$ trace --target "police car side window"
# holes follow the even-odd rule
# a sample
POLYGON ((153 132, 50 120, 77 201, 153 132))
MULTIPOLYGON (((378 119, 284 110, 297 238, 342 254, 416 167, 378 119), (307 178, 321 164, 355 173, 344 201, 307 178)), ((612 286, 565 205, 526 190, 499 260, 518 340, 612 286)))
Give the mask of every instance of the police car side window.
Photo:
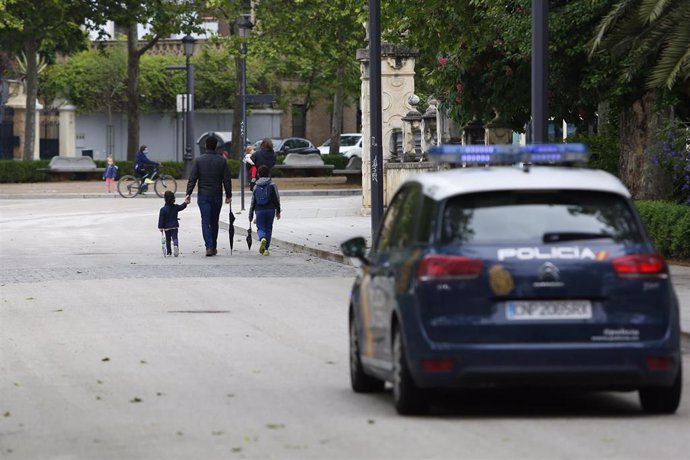
POLYGON ((395 231, 395 224, 397 216, 406 195, 403 191, 399 191, 395 196, 389 207, 388 211, 386 213, 377 239, 376 248, 378 252, 385 251, 392 245, 395 231))
POLYGON ((409 246, 415 241, 416 231, 418 220, 417 214, 419 206, 421 188, 417 185, 410 185, 405 191, 405 196, 397 216, 397 220, 394 224, 395 230, 391 245, 395 247, 401 248, 409 246))

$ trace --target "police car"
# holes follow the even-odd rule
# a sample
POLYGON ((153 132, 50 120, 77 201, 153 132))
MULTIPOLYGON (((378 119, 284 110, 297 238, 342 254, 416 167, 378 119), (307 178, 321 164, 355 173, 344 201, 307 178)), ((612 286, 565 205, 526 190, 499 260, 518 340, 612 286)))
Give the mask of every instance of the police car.
POLYGON ((520 146, 440 146, 433 149, 430 158, 462 167, 418 175, 407 180, 394 195, 368 253, 364 238, 354 238, 341 244, 344 255, 362 260, 362 268, 351 291, 349 313, 351 389, 359 393, 383 391, 385 382, 392 382, 394 404, 400 415, 425 412, 429 393, 435 389, 515 387, 573 387, 605 390, 638 391, 642 410, 651 413, 675 413, 682 391, 679 309, 665 260, 656 252, 636 212, 628 191, 618 179, 603 171, 580 167, 587 157, 587 148, 580 144, 520 146))

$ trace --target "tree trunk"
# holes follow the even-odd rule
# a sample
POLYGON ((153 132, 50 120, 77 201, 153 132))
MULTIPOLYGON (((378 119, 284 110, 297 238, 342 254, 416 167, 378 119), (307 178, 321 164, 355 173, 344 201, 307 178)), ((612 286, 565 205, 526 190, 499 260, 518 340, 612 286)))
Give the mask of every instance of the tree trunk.
POLYGON ((344 66, 339 66, 336 75, 336 91, 333 100, 333 108, 330 135, 331 133, 331 140, 329 154, 336 155, 339 153, 340 141, 340 136, 342 132, 343 109, 344 103, 344 90, 342 81, 344 74, 344 66))
POLYGON ((239 56, 235 58, 236 83, 236 96, 234 105, 232 129, 232 140, 230 158, 239 159, 243 156, 243 150, 244 146, 241 145, 241 137, 240 135, 242 118, 241 109, 241 88, 242 58, 239 56))
POLYGON ((619 165, 620 177, 631 193, 634 199, 662 199, 668 197, 670 181, 665 180, 663 170, 653 160, 654 155, 653 148, 657 141, 656 135, 665 118, 664 114, 656 110, 656 97, 654 93, 648 92, 640 99, 634 102, 631 107, 624 110, 621 116, 621 136, 622 152, 619 165))
POLYGON ((38 46, 36 40, 28 40, 25 44, 25 52, 27 65, 26 74, 26 105, 24 137, 24 146, 23 159, 29 161, 34 159, 36 124, 36 109, 37 87, 38 72, 37 65, 37 52, 38 46))
POLYGON ((127 45, 128 51, 127 72, 127 159, 132 162, 139 147, 139 136, 140 132, 139 121, 139 92, 138 88, 140 67, 139 58, 137 25, 135 24, 128 28, 127 45))

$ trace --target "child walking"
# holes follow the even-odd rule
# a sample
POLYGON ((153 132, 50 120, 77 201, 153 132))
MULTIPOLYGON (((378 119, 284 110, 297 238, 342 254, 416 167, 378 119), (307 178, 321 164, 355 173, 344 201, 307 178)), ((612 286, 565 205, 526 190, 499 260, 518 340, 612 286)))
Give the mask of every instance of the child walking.
POLYGON ((281 210, 279 193, 275 184, 273 184, 269 175, 269 168, 265 165, 261 165, 258 169, 258 179, 253 189, 252 200, 249 212, 250 225, 256 211, 256 219, 254 222, 257 227, 257 234, 260 240, 259 253, 264 256, 270 256, 269 250, 271 239, 274 217, 279 220, 281 217, 281 210))
POLYGON ((255 147, 252 145, 248 145, 245 150, 245 155, 243 161, 245 164, 247 173, 249 174, 249 185, 250 191, 253 191, 257 178, 257 168, 254 162, 251 158, 255 151, 255 147))
POLYGON ((178 212, 184 210, 187 206, 187 202, 180 205, 175 204, 175 196, 173 192, 169 190, 164 193, 165 205, 160 209, 159 216, 158 227, 165 238, 165 250, 164 255, 178 257, 179 253, 178 230, 179 226, 178 219, 178 212), (173 247, 171 252, 171 240, 173 247))
POLYGON ((102 178, 106 181, 106 189, 107 193, 113 193, 115 186, 115 181, 117 174, 118 167, 115 162, 112 156, 108 154, 107 159, 107 165, 102 178))

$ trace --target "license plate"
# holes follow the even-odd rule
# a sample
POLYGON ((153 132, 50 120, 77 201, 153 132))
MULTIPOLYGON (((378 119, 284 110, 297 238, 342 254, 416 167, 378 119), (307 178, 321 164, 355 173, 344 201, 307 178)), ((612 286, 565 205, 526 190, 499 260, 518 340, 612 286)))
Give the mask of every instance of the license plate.
POLYGON ((577 301, 512 301, 506 303, 506 316, 508 320, 537 320, 592 319, 592 311, 591 302, 586 300, 579 300, 577 301))

